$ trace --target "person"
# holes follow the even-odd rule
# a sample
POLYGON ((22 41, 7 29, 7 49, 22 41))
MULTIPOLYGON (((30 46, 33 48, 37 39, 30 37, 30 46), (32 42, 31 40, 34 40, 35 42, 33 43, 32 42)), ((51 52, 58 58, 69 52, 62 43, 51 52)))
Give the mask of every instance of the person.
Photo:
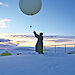
POLYGON ((36 38, 38 39, 36 44, 35 47, 35 51, 39 53, 40 54, 44 54, 43 51, 43 33, 39 33, 41 34, 39 36, 35 31, 33 32, 36 38))

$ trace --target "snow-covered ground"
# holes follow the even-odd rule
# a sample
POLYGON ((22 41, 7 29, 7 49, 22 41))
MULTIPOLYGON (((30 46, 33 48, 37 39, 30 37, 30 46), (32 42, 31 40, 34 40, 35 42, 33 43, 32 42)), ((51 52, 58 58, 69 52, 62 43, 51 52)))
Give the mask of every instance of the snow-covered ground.
MULTIPOLYGON (((34 48, 25 48, 25 51, 24 48, 17 48, 13 50, 10 50, 8 51, 14 55, 8 56, 0 56, 0 75, 75 75, 75 54, 70 54, 70 55, 66 53, 65 53, 64 49, 61 53, 61 51, 59 52, 58 50, 55 54, 54 49, 52 52, 51 49, 47 48, 45 49, 47 49, 44 53, 46 54, 42 55, 42 54, 40 55, 34 52, 34 48), (19 53, 20 52, 24 55, 16 55, 16 53, 19 53), (24 50, 21 50, 22 49, 24 50)), ((0 49, 0 54, 3 52, 5 51, 1 51, 0 49)))

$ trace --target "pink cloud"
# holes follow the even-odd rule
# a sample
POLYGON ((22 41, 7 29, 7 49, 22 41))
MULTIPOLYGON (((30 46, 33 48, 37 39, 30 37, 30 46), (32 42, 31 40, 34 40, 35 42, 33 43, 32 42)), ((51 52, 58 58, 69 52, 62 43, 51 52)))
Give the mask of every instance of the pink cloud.
POLYGON ((4 6, 8 7, 8 5, 6 3, 4 6))
POLYGON ((2 1, 1 3, 0 1, 0 5, 3 5, 2 1))
POLYGON ((5 3, 0 2, 0 5, 7 7, 8 7, 8 4, 3 4, 5 3))
POLYGON ((11 21, 11 19, 0 19, 0 28, 6 28, 7 26, 7 24, 6 23, 11 21))

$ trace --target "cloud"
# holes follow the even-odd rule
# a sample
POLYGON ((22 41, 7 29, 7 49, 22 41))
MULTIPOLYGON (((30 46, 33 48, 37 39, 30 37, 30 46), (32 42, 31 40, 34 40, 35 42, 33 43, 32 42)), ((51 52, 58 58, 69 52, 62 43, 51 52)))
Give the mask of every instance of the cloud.
POLYGON ((0 44, 0 50, 11 50, 15 48, 16 48, 16 46, 5 44, 0 44))
POLYGON ((8 7, 8 4, 3 5, 6 7, 8 7))
MULTIPOLYGON (((29 34, 29 35, 25 33, 23 34, 17 33, 19 34, 15 33, 14 34, 10 34, 5 37, 9 37, 7 38, 13 40, 9 42, 6 44, 19 47, 20 46, 24 46, 28 47, 28 46, 30 47, 34 47, 37 41, 37 40, 34 36, 29 34)), ((54 45, 58 45, 61 44, 59 45, 67 44, 74 44, 75 42, 75 36, 63 36, 59 35, 61 36, 57 35, 48 35, 50 36, 46 35, 48 36, 44 36, 44 41, 43 39, 44 45, 45 46, 50 47, 50 46, 54 45)), ((73 46, 74 45, 72 45, 72 46, 73 46)))
POLYGON ((3 6, 8 7, 8 4, 4 4, 3 2, 0 2, 0 6, 3 6))
POLYGON ((68 39, 61 39, 49 40, 45 39, 44 41, 56 42, 58 43, 69 42, 73 40, 71 39, 72 40, 68 39))
POLYGON ((3 5, 2 1, 1 3, 0 1, 0 5, 3 5))
POLYGON ((49 41, 59 42, 63 43, 61 42, 68 42, 73 40, 67 39, 59 39, 57 40, 51 40, 49 41))
POLYGON ((52 36, 50 35, 48 36, 43 36, 46 38, 59 38, 70 39, 75 39, 75 36, 65 36, 53 35, 52 36))
POLYGON ((5 45, 14 46, 12 47, 17 47, 19 45, 11 42, 9 42, 5 45))
POLYGON ((11 42, 13 40, 5 39, 0 39, 0 50, 4 50, 11 49, 11 50, 17 47, 18 44, 15 44, 11 42))
POLYGON ((29 41, 16 41, 20 43, 28 42, 29 41))
POLYGON ((0 28, 6 28, 7 27, 6 23, 11 21, 11 19, 0 19, 0 28))
POLYGON ((8 42, 12 40, 6 39, 0 39, 0 42, 8 42))
POLYGON ((30 34, 31 35, 26 34, 22 35, 18 34, 19 35, 15 34, 17 35, 9 35, 12 37, 34 37, 34 36, 30 34))

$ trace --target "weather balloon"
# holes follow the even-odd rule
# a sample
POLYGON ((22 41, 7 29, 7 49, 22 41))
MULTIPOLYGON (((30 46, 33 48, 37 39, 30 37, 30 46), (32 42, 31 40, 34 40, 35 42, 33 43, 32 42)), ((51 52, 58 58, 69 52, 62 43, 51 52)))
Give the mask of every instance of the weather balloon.
POLYGON ((40 0, 20 0, 19 2, 19 6, 22 12, 27 15, 34 15, 38 13, 41 9, 42 5, 42 1, 40 0))

